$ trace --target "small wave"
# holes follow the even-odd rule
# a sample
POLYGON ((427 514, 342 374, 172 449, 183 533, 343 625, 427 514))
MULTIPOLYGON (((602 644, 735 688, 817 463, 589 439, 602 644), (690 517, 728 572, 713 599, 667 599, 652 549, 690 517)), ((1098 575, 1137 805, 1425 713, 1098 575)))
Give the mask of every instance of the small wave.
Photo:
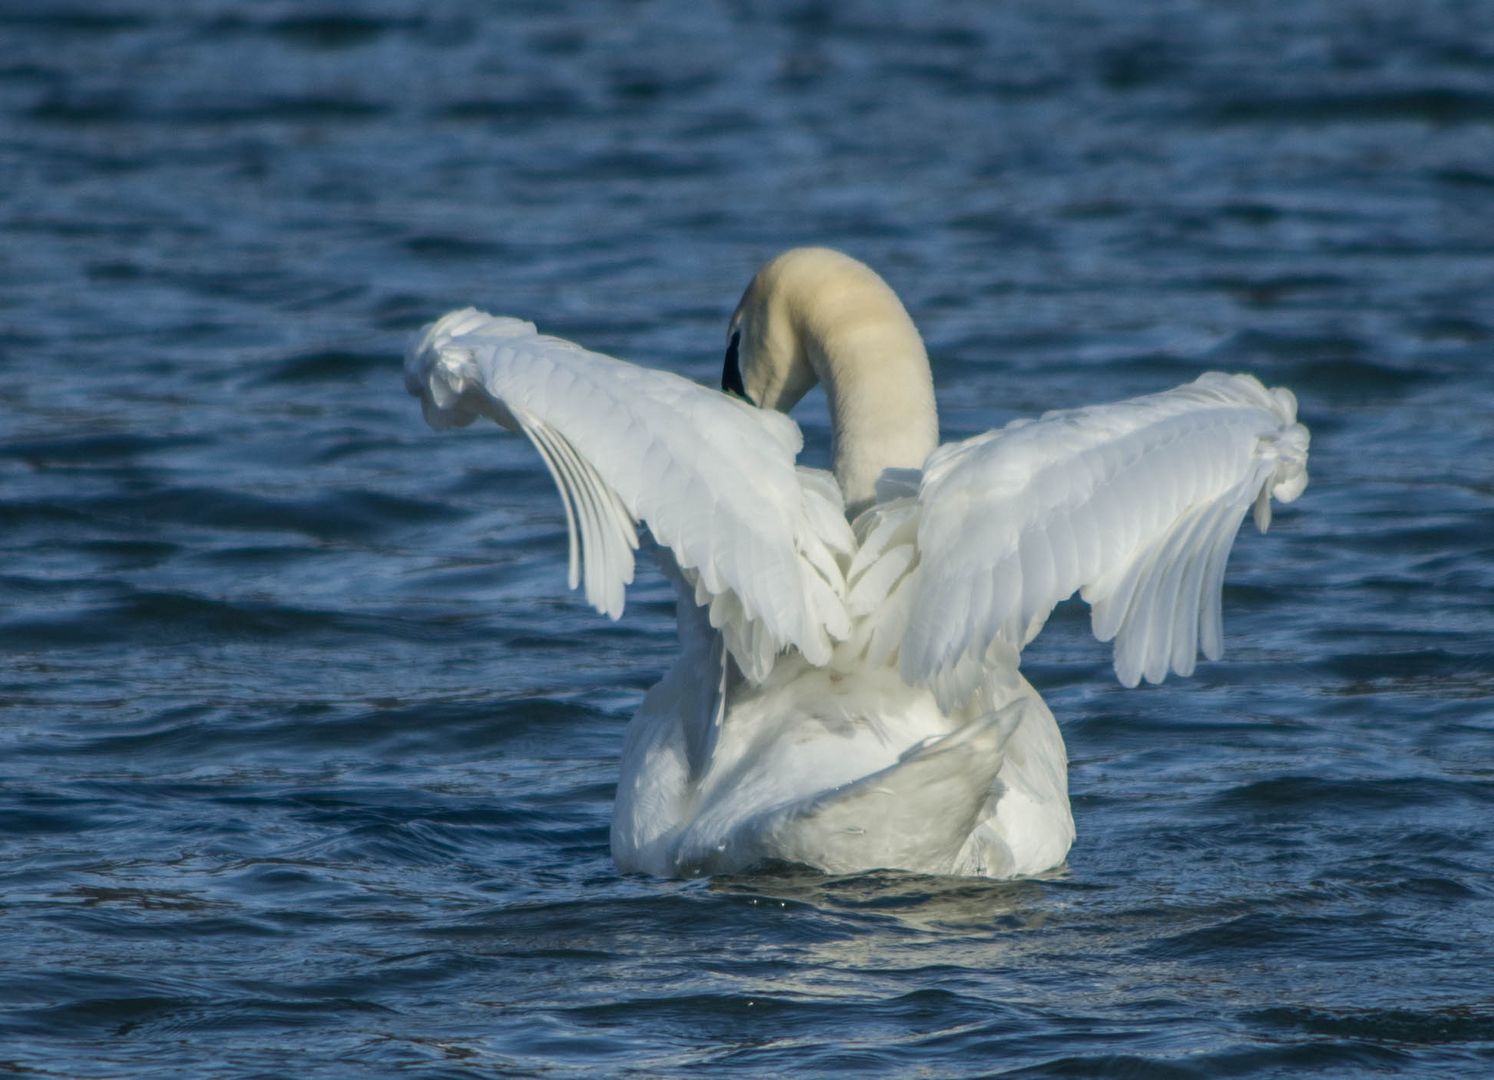
POLYGON ((1494 123, 1494 95, 1450 87, 1432 87, 1382 91, 1366 90, 1355 93, 1322 92, 1315 94, 1244 97, 1213 106, 1204 115, 1213 122, 1222 125, 1257 124, 1311 126, 1315 125, 1381 123, 1411 120, 1438 125, 1477 123, 1494 123))
POLYGON ((378 372, 387 373, 395 369, 394 363, 386 351, 358 352, 334 349, 299 354, 270 365, 258 376, 257 384, 268 386, 351 381, 378 372))
POLYGON ((200 33, 207 37, 235 37, 245 34, 261 34, 299 47, 316 50, 341 50, 370 44, 387 35, 419 31, 426 23, 419 17, 385 17, 354 12, 340 13, 329 10, 318 14, 281 16, 264 19, 238 16, 226 16, 214 19, 202 27, 200 33))
POLYGON ((1295 1007, 1263 1009, 1251 1014, 1249 1019, 1274 1027, 1339 1038, 1428 1045, 1455 1042, 1494 1042, 1494 1011, 1485 1003, 1440 1006, 1436 1008, 1351 1009, 1335 1010, 1295 1007))
POLYGON ((1379 813, 1439 804, 1475 793, 1470 786, 1442 778, 1414 778, 1402 776, 1367 776, 1362 778, 1344 779, 1313 776, 1279 776, 1234 787, 1211 799, 1212 807, 1224 813, 1267 812, 1289 815, 1293 820, 1320 815, 1379 813))

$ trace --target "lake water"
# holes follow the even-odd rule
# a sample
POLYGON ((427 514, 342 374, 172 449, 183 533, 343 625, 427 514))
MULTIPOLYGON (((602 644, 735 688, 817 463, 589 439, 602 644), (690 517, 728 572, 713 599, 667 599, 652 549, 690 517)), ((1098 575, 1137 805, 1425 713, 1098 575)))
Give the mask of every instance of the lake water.
MULTIPOLYGON (((1494 8, 1481 2, 1045 3, 636 2, 4 0, 0 14, 0 1072, 62 1077, 643 1075, 1482 1076, 1494 1071, 1494 8), (624 723, 675 647, 667 586, 647 572, 614 626, 564 589, 564 515, 528 444, 490 429, 434 435, 401 385, 406 336, 443 311, 469 302, 631 359, 715 381, 729 312, 759 262, 808 241, 841 246, 875 265, 903 295, 930 343, 946 438, 969 435, 1023 414, 1163 389, 1209 369, 1248 370, 1297 392, 1313 437, 1312 485, 1265 538, 1243 531, 1227 578, 1225 659, 1159 688, 1120 689, 1080 607, 1063 608, 1026 659, 1068 738, 1078 839, 1066 867, 1041 880, 1000 883, 798 872, 682 883, 618 876, 607 853, 607 823, 624 723)), ((800 407, 813 461, 827 456, 823 404, 800 407)))

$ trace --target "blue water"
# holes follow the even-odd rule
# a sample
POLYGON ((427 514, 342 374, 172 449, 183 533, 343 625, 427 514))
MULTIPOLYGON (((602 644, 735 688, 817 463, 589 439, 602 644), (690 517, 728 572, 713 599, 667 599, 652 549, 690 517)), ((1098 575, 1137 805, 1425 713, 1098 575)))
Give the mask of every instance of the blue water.
MULTIPOLYGON (((643 1075, 1481 1076, 1494 1068, 1494 6, 1469 0, 1170 3, 489 3, 374 0, 3 0, 0 25, 0 1072, 65 1077, 643 1075), (1314 437, 1311 487, 1265 537, 1242 532, 1225 591, 1227 658, 1159 688, 1123 691, 1079 609, 1062 609, 1026 660, 1068 738, 1078 839, 1066 867, 1043 880, 1001 883, 799 872, 685 883, 618 877, 607 854, 607 824, 623 725, 675 647, 667 587, 647 572, 614 626, 565 591, 562 509, 529 446, 492 429, 433 435, 400 385, 406 335, 447 308, 471 302, 631 359, 714 380, 736 295, 763 258, 804 242, 832 243, 872 262, 901 292, 931 345, 946 437, 969 435, 1022 414, 1162 389, 1219 367, 1295 388, 1314 437)), ((826 425, 817 397, 800 409, 813 460, 825 459, 826 425)))

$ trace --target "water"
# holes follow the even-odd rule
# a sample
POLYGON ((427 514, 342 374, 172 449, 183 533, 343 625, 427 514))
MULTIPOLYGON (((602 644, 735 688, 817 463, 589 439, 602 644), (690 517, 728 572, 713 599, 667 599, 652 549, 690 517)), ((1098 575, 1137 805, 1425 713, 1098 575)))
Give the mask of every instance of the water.
MULTIPOLYGON (((1480 3, 1079 4, 478 3, 9 0, 0 5, 0 905, 0 1069, 72 1077, 787 1073, 1069 1076, 1483 1075, 1494 1068, 1491 704, 1494 664, 1494 8, 1480 3), (593 347, 709 380, 717 375, 726 316, 760 260, 803 242, 834 243, 870 261, 901 291, 931 344, 947 438, 1037 411, 1167 388, 1209 368, 1248 369, 1297 391, 1314 437, 1312 487, 1265 538, 1242 533, 1225 592, 1227 659, 1157 689, 1122 691, 1078 610, 1062 610, 1027 660, 1069 739, 1078 840, 1065 869, 1039 881, 993 883, 799 873, 684 883, 618 877, 606 852, 609 807, 624 722, 673 652, 671 603, 658 577, 645 575, 620 625, 599 620, 563 588, 562 510, 529 446, 491 430, 433 435, 401 388, 398 358, 412 329, 460 303, 522 315, 593 347)), ((814 459, 826 455, 819 399, 800 409, 814 459)))

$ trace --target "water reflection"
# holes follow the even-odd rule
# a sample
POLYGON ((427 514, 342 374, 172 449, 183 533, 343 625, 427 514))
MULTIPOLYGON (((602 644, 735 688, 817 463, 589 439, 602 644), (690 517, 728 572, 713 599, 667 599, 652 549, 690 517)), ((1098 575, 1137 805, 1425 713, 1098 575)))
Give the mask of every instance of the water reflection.
POLYGON ((924 875, 890 870, 848 875, 828 875, 809 868, 779 864, 753 874, 720 876, 711 880, 711 891, 761 900, 802 903, 824 910, 887 915, 911 927, 923 929, 993 925, 1044 902, 1043 881, 1065 879, 1068 871, 1062 868, 1040 878, 1010 881, 924 875))

